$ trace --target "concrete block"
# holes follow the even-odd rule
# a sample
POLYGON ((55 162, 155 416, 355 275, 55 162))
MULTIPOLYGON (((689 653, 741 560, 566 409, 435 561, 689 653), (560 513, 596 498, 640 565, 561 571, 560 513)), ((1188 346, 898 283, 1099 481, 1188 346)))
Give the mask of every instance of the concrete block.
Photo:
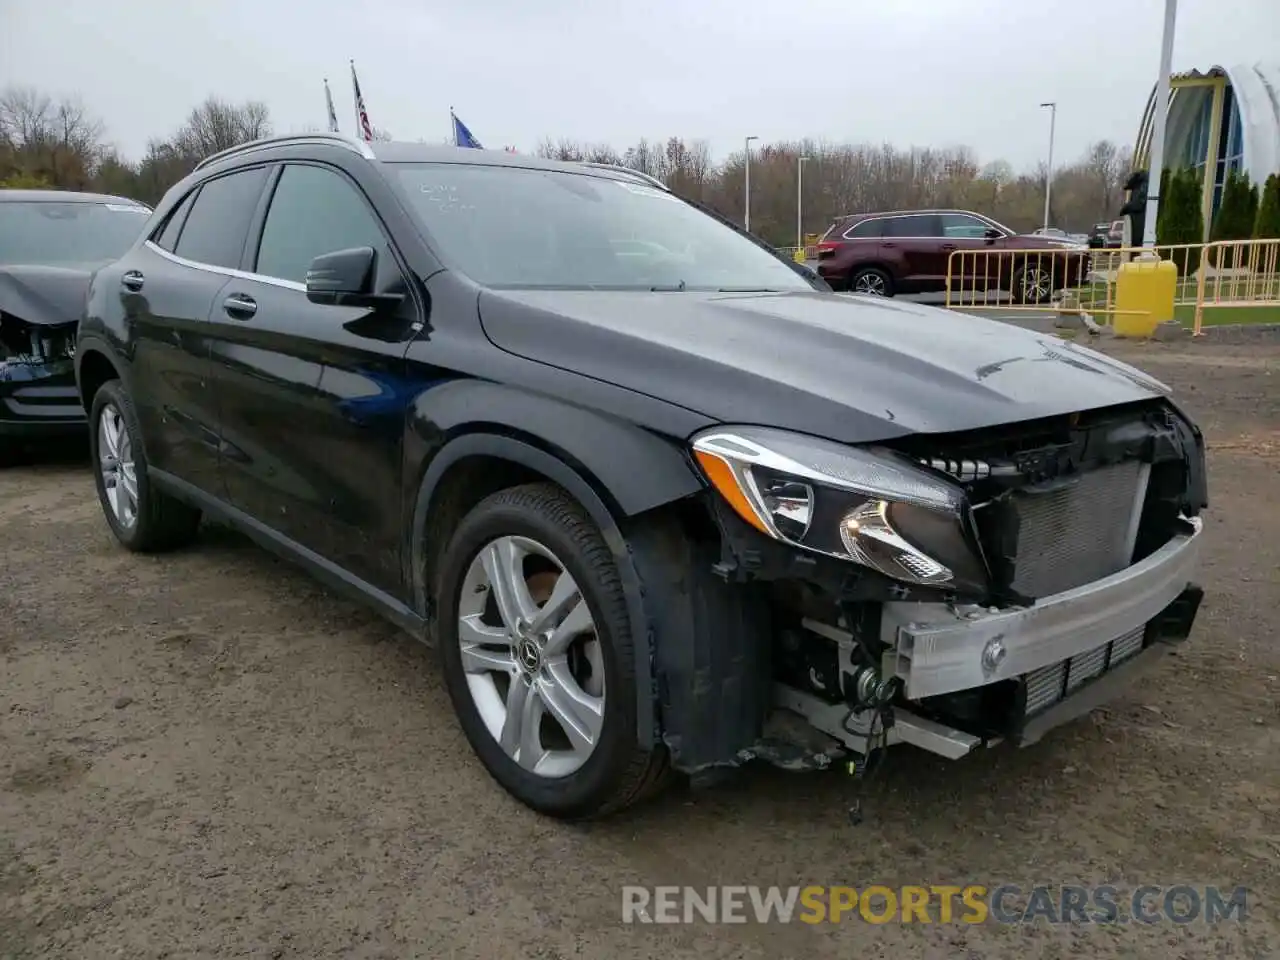
POLYGON ((1168 342, 1182 340, 1190 337, 1191 331, 1176 321, 1165 321, 1156 325, 1151 338, 1161 342, 1168 342))

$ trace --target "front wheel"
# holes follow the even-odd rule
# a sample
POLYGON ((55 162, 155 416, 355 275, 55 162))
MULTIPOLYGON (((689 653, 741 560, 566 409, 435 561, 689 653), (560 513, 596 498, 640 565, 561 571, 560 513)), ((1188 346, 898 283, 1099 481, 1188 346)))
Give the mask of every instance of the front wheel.
POLYGON ((160 551, 185 545, 195 538, 202 513, 153 486, 147 473, 147 463, 140 442, 140 428, 131 400, 119 380, 110 380, 100 387, 92 402, 89 421, 91 454, 93 459, 97 491, 107 521, 118 541, 128 549, 138 552, 160 551))
POLYGON ((851 276, 849 286, 850 292, 873 296, 890 297, 894 296, 893 281, 889 274, 880 268, 872 267, 863 267, 855 270, 851 276))
POLYGON ((445 682, 465 735, 489 773, 513 796, 539 812, 565 819, 585 819, 615 812, 651 794, 667 779, 667 756, 662 746, 640 747, 637 732, 636 652, 624 594, 612 556, 602 536, 581 506, 557 486, 539 483, 503 490, 485 499, 462 520, 440 563, 438 642, 445 682))

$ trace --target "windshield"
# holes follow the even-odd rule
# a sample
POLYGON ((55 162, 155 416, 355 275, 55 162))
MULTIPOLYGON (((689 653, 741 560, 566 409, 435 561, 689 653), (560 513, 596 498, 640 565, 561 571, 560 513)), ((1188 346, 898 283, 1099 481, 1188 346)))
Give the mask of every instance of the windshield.
POLYGON ((147 207, 100 202, 41 201, 0 202, 0 264, 53 265, 79 265, 114 260, 121 256, 138 237, 150 214, 147 207))
POLYGON ((427 163, 397 165, 397 177, 442 255, 475 281, 490 287, 673 290, 813 290, 809 283, 784 262, 710 216, 670 194, 650 186, 592 175, 509 167, 427 163))

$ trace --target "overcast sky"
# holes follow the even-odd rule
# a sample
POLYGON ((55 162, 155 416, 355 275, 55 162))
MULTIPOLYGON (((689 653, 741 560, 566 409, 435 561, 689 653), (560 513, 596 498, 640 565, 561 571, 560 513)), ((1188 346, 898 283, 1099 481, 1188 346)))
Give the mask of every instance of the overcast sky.
MULTIPOLYGON (((451 104, 483 145, 531 151, 544 136, 608 142, 622 149, 642 136, 706 138, 718 159, 739 148, 745 135, 925 145, 969 144, 986 160, 1002 157, 1022 168, 1043 159, 1049 127, 1045 99, 1058 101, 1057 158, 1074 157, 1093 138, 1130 142, 1158 68, 1163 0, 479 0, 429 3, 411 0, 113 0, 0 0, 0 87, 15 83, 78 96, 106 123, 109 138, 128 156, 139 157, 149 137, 171 133, 194 103, 209 95, 266 101, 278 133, 326 124, 322 79, 328 76, 343 130, 354 130, 349 60, 354 57, 371 122, 402 139, 447 140, 451 104)), ((1280 0, 1180 0, 1173 69, 1280 58, 1280 0)))

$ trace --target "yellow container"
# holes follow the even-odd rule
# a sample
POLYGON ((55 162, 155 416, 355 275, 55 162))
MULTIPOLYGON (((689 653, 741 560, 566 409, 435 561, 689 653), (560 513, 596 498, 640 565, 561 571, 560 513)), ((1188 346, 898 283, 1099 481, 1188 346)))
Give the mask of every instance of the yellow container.
POLYGON ((1159 323, 1174 319, 1174 306, 1178 279, 1176 265, 1170 260, 1152 259, 1135 259, 1119 266, 1116 281, 1114 329, 1117 336, 1134 337, 1150 337, 1159 323))

